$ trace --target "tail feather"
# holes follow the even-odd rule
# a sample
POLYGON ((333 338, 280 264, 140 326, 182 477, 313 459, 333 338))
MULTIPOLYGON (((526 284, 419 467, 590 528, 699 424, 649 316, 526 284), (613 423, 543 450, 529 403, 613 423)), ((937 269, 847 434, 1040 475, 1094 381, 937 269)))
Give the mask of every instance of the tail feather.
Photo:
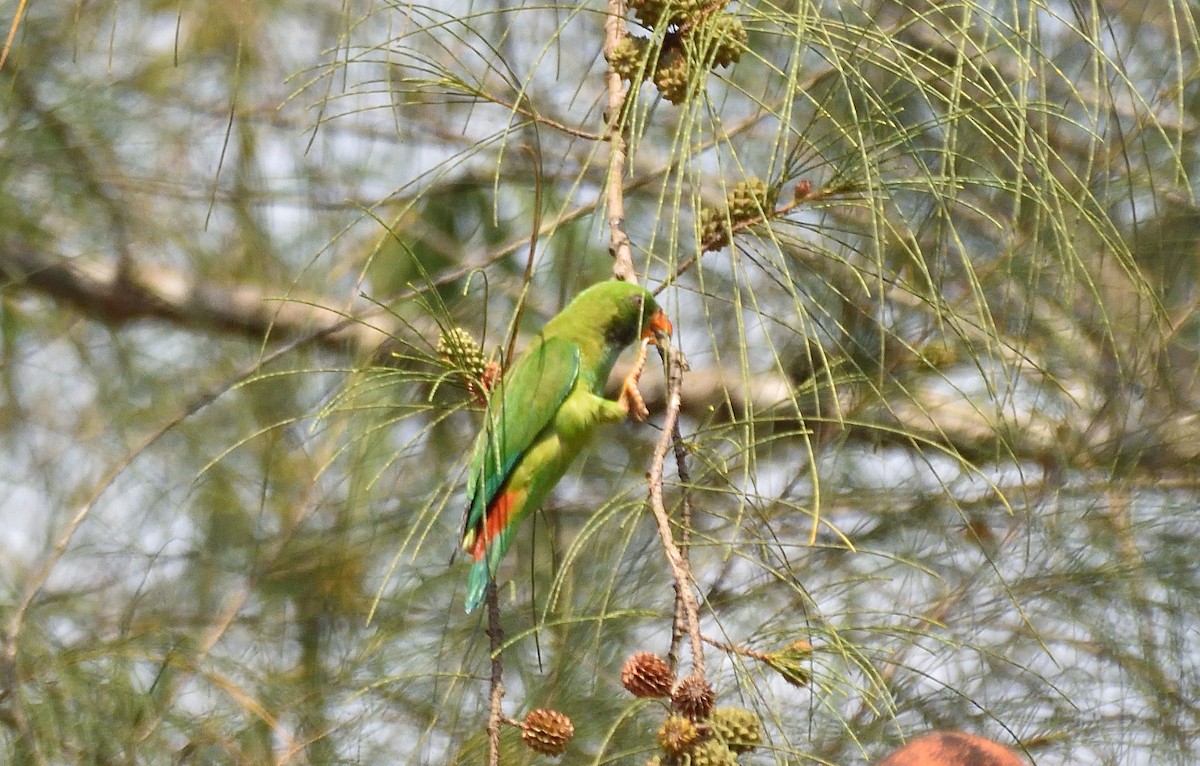
POLYGON ((484 601, 487 588, 510 544, 514 530, 512 526, 499 531, 485 546, 482 542, 476 544, 476 550, 473 563, 469 574, 465 607, 467 612, 471 612, 484 601))
POLYGON ((519 491, 507 491, 498 496, 488 508, 481 529, 470 530, 464 540, 464 546, 471 552, 473 561, 467 585, 466 612, 471 612, 484 600, 487 587, 510 543, 515 528, 519 522, 526 493, 519 491))
POLYGON ((465 605, 466 612, 470 613, 481 604, 484 599, 488 585, 491 579, 485 559, 480 559, 473 564, 469 575, 465 605))

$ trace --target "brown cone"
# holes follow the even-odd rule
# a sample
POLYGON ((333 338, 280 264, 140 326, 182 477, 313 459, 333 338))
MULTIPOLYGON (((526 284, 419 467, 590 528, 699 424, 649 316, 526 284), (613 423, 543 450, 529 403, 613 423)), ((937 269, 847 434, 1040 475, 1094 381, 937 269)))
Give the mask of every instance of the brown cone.
POLYGON ((567 716, 557 711, 546 709, 537 709, 529 712, 521 725, 522 739, 527 746, 538 753, 553 756, 561 755, 566 751, 574 732, 573 724, 567 716))
POLYGON ((703 676, 693 674, 679 682, 672 694, 672 703, 676 710, 694 720, 707 718, 712 711, 715 700, 715 694, 711 686, 703 676))
POLYGON ((674 683, 674 674, 666 661, 652 652, 639 652, 630 656, 626 661, 621 672, 621 680, 626 689, 636 696, 646 698, 668 696, 674 683))

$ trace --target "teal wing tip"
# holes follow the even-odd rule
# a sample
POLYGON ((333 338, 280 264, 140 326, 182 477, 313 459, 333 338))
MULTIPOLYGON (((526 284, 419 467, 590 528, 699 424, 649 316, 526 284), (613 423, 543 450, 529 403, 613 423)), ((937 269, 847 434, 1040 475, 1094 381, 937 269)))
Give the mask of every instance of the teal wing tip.
POLYGON ((493 578, 493 573, 497 571, 501 560, 510 544, 515 524, 511 523, 492 538, 487 548, 486 553, 481 559, 473 562, 469 575, 467 587, 467 595, 465 604, 466 610, 469 614, 485 600, 487 589, 493 578))
POLYGON ((467 594, 465 602, 465 610, 469 614, 483 602, 489 582, 488 568, 484 559, 473 564, 470 573, 467 588, 467 594))

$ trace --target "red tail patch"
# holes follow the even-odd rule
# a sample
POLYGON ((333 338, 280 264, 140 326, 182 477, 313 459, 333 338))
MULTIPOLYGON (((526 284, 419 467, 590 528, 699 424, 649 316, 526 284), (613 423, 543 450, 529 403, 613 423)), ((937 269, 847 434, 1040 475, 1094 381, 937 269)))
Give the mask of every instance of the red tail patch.
POLYGON ((483 559, 491 542, 508 524, 511 511, 517 506, 523 496, 523 492, 515 491, 506 491, 498 495, 487 508, 482 526, 482 534, 477 534, 471 554, 474 561, 479 561, 483 559))

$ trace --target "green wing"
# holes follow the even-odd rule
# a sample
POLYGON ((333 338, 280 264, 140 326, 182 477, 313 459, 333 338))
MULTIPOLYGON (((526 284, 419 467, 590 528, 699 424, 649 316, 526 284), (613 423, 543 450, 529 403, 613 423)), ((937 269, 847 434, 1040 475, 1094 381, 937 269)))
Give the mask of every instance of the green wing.
POLYGON ((463 534, 482 523, 489 505, 519 460, 542 430, 550 423, 571 390, 579 373, 580 349, 576 344, 560 338, 551 337, 529 350, 506 372, 490 399, 483 427, 475 442, 467 484, 468 508, 463 534))

